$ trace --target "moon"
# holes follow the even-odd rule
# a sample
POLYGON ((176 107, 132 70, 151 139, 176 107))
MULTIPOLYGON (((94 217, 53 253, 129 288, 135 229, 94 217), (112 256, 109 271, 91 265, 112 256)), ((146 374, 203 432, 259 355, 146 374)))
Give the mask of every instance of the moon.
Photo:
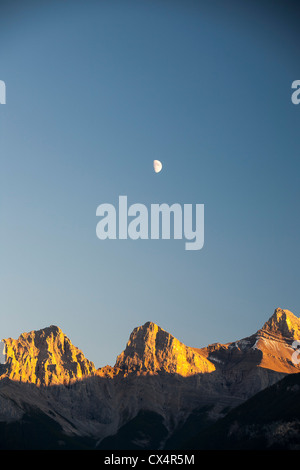
POLYGON ((158 160, 154 160, 153 163, 153 165, 155 173, 159 173, 162 169, 162 163, 158 160))

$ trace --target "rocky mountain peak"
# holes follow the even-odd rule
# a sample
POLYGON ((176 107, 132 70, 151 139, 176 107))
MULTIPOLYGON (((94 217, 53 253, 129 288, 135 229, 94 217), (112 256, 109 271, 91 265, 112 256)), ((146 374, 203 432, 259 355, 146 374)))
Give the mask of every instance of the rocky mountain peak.
POLYGON ((152 322, 148 322, 143 325, 134 329, 130 336, 129 340, 124 351, 118 357, 114 368, 125 374, 133 373, 142 374, 172 373, 187 376, 199 373, 210 372, 215 370, 215 366, 203 355, 192 348, 187 347, 173 336, 157 325, 152 322))
POLYGON ((287 309, 276 308, 273 314, 269 319, 264 325, 262 329, 260 330, 263 334, 267 334, 272 336, 276 336, 292 340, 300 339, 300 319, 287 309))
POLYGON ((58 326, 52 325, 39 330, 21 334, 17 340, 10 338, 2 340, 5 344, 6 364, 7 370, 6 374, 10 379, 25 382, 34 383, 39 386, 44 385, 69 384, 71 382, 82 378, 88 375, 93 375, 96 371, 93 363, 85 358, 84 354, 76 347, 71 342, 58 326))
POLYGON ((293 350, 291 346, 293 341, 300 338, 300 319, 288 310, 277 308, 273 314, 260 330, 249 338, 225 345, 216 344, 200 349, 187 346, 156 324, 149 321, 133 330, 123 352, 118 356, 114 367, 108 366, 96 370, 94 364, 86 358, 80 349, 74 346, 60 328, 54 325, 39 330, 22 333, 18 339, 4 338, 6 358, 6 365, 1 367, 0 374, 13 380, 32 383, 39 385, 49 385, 68 384, 86 377, 95 375, 112 378, 117 375, 126 376, 130 374, 140 375, 175 374, 186 377, 191 375, 209 373, 213 371, 226 369, 235 365, 237 371, 243 359, 248 368, 254 364, 275 371, 286 373, 298 371, 298 366, 292 363, 291 356, 293 350))

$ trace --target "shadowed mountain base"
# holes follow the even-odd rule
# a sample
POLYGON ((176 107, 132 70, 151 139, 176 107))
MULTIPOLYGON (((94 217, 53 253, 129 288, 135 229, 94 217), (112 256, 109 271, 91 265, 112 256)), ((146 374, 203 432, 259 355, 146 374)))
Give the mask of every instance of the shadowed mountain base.
MULTIPOLYGON (((300 320, 288 310, 277 309, 268 321, 254 335, 226 344, 215 343, 204 348, 188 347, 158 326, 151 322, 134 329, 124 350, 117 358, 115 365, 97 369, 71 342, 57 326, 51 326, 41 330, 24 333, 16 340, 10 338, 3 340, 6 347, 6 364, 0 366, 0 426, 1 448, 14 449, 36 448, 55 449, 59 448, 128 449, 176 449, 183 445, 183 438, 192 445, 199 446, 199 440, 191 439, 203 431, 203 446, 220 445, 204 436, 206 432, 211 432, 213 423, 218 423, 251 397, 273 385, 288 375, 298 373, 299 365, 292 360, 294 340, 300 340, 300 320)), ((281 428, 284 443, 284 431, 297 433, 296 420, 291 428, 281 428)), ((260 423, 252 422, 247 428, 255 433, 260 423)), ((223 436, 224 448, 234 442, 223 436)), ((234 428, 230 427, 230 436, 234 436, 234 428)), ((274 432, 280 432, 273 425, 274 432)))

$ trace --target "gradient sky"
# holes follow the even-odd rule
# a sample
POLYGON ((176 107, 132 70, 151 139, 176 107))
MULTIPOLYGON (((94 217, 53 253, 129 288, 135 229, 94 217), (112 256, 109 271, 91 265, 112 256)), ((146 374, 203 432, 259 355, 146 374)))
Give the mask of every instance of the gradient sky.
POLYGON ((114 365, 116 357, 124 348, 132 329, 152 320, 189 346, 201 347, 214 342, 234 341, 256 332, 271 315, 276 307, 287 308, 299 317, 300 145, 300 107, 291 103, 291 83, 300 77, 299 42, 299 7, 291 1, 131 1, 5 1, 0 2, 0 79, 5 81, 7 89, 6 105, 0 105, 0 294, 1 338, 17 337, 23 332, 57 324, 96 366, 114 365), (102 203, 117 204, 119 195, 127 195, 129 203, 205 204, 205 244, 201 251, 184 251, 184 240, 99 240, 96 236, 96 207, 102 203), (154 158, 163 161, 163 171, 155 175, 152 165, 154 158))

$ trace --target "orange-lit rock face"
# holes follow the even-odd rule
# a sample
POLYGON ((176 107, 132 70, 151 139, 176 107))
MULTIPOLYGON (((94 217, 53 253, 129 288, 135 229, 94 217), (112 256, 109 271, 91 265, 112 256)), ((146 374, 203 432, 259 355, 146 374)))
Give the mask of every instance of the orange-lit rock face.
POLYGON ((7 364, 2 375, 16 381, 28 382, 41 386, 68 384, 86 377, 95 376, 112 379, 116 376, 170 374, 176 374, 183 377, 216 372, 213 376, 216 380, 225 377, 233 382, 238 376, 243 377, 249 373, 264 369, 280 373, 295 373, 300 371, 300 365, 293 363, 292 358, 293 351, 292 342, 300 338, 300 319, 287 310, 277 309, 261 329, 249 337, 227 344, 213 344, 201 349, 186 346, 177 339, 154 323, 148 322, 133 330, 125 349, 118 357, 114 366, 107 366, 96 370, 93 363, 85 358, 84 354, 72 344, 66 335, 55 325, 41 330, 24 333, 17 339, 5 339, 7 364))
POLYGON ((255 368, 261 368, 285 374, 300 372, 300 365, 293 362, 292 356, 295 349, 291 346, 295 340, 300 340, 300 319, 288 310, 283 310, 278 308, 265 324, 255 334, 232 343, 224 344, 214 344, 200 350, 209 360, 216 363, 217 369, 237 371, 249 371, 255 368))
POLYGON ((293 363, 292 356, 294 349, 292 349, 292 343, 296 340, 300 340, 300 319, 288 310, 276 309, 274 313, 271 317, 258 332, 255 347, 261 351, 262 351, 262 359, 260 363, 260 367, 280 372, 289 373, 297 373, 300 369, 298 364, 293 363))
POLYGON ((215 368, 214 364, 208 360, 205 356, 197 352, 192 348, 186 346, 154 323, 149 322, 144 325, 135 329, 132 333, 125 349, 118 357, 116 363, 115 368, 121 372, 127 374, 134 372, 140 374, 153 374, 161 372, 177 374, 186 377, 195 374, 208 372, 212 372, 215 368))
POLYGON ((39 386, 44 385, 68 384, 73 381, 95 373, 95 368, 92 362, 88 361, 80 350, 72 345, 70 341, 58 327, 53 326, 44 329, 23 334, 16 340, 10 338, 4 340, 6 347, 7 375, 10 379, 18 381, 33 383, 39 386))
POLYGON ((161 416, 171 432, 183 423, 195 411, 208 409, 213 419, 224 416, 224 410, 234 407, 269 386, 279 381, 286 374, 300 372, 300 366, 292 361, 292 342, 299 338, 299 319, 287 310, 277 309, 264 326, 251 336, 226 344, 215 343, 200 349, 188 347, 154 323, 149 322, 133 330, 124 351, 119 355, 114 366, 106 366, 96 370, 92 362, 88 361, 80 350, 76 348, 58 327, 51 326, 41 330, 21 334, 19 339, 5 339, 7 361, 6 365, 0 364, 0 417, 2 422, 20 420, 28 410, 38 410, 59 424, 65 434, 92 436, 98 441, 113 435, 125 424, 137 416, 140 411, 149 410, 161 416), (18 382, 26 382, 37 386, 28 386, 18 382))
POLYGON ((300 340, 300 319, 288 310, 284 310, 277 308, 274 313, 270 318, 264 325, 260 331, 265 333, 265 335, 273 336, 287 340, 300 340))

